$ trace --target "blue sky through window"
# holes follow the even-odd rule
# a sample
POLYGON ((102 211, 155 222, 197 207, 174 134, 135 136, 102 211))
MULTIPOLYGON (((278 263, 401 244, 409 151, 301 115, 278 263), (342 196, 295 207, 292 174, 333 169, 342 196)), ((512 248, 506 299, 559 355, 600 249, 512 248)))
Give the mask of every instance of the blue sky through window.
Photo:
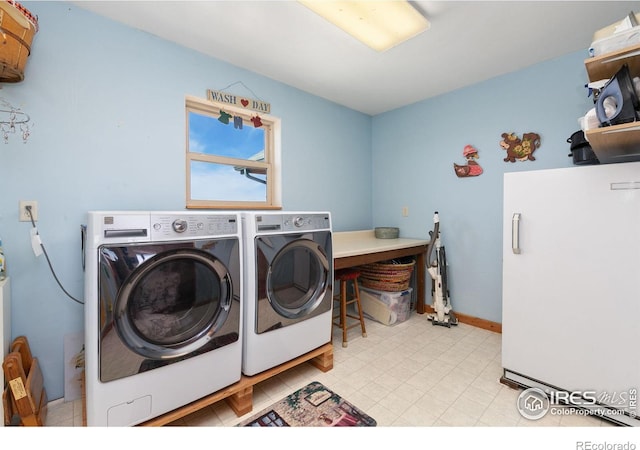
POLYGON ((252 125, 244 123, 242 128, 236 128, 234 124, 233 115, 229 120, 228 124, 223 123, 214 117, 189 112, 189 151, 198 153, 243 159, 249 159, 256 154, 263 151, 265 142, 264 129, 256 128, 252 125))
POLYGON ((262 202, 266 201, 266 185, 250 179, 238 171, 233 166, 206 162, 191 161, 191 198, 195 200, 209 200, 214 199, 224 201, 251 201, 262 202))
MULTIPOLYGON (((256 128, 251 124, 243 123, 242 128, 234 124, 234 117, 230 116, 228 124, 221 122, 215 117, 200 114, 190 111, 188 119, 189 127, 189 152, 256 161, 264 160, 265 132, 264 128, 256 128)), ((256 202, 266 202, 266 185, 254 179, 249 178, 235 165, 219 163, 198 161, 190 161, 190 181, 191 199, 196 200, 243 201, 256 202)), ((266 175, 252 174, 255 178, 266 181, 266 175)))

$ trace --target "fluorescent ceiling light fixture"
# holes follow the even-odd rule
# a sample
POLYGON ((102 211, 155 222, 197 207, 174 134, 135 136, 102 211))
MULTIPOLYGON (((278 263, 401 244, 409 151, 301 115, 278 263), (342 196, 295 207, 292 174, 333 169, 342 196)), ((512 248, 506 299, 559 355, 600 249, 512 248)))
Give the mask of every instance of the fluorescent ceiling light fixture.
POLYGON ((407 1, 403 0, 381 1, 344 1, 322 0, 299 0, 299 2, 332 23, 375 50, 381 52, 389 49, 413 37, 429 28, 429 21, 407 1))

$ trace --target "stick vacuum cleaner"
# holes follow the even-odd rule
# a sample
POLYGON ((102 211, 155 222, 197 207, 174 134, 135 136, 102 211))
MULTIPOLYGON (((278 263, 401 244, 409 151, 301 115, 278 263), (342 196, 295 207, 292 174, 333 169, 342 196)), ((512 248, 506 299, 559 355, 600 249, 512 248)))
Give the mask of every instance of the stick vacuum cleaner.
POLYGON ((432 292, 434 313, 428 314, 428 319, 435 325, 450 327, 458 324, 458 320, 452 310, 449 292, 447 284, 446 259, 445 247, 441 245, 439 225, 439 216, 437 210, 434 215, 434 230, 429 232, 430 238, 426 253, 427 271, 433 280, 433 287, 432 292), (435 259, 431 262, 431 256, 435 246, 435 259))

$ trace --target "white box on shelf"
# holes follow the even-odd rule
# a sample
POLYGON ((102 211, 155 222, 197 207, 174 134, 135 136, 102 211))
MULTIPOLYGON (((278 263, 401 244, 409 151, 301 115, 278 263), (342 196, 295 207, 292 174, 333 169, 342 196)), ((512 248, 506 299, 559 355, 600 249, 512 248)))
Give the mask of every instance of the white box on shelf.
POLYGON ((636 26, 630 29, 613 34, 613 35, 596 40, 592 43, 589 49, 589 55, 593 57, 599 56, 604 54, 640 44, 640 26, 636 26))

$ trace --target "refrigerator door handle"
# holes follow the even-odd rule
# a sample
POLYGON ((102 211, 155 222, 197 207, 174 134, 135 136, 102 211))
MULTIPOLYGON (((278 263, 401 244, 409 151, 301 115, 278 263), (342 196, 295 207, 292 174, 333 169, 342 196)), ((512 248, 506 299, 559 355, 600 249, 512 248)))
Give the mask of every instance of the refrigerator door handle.
POLYGON ((514 213, 512 217, 512 250, 514 254, 520 254, 521 252, 519 245, 519 225, 521 213, 514 213))

